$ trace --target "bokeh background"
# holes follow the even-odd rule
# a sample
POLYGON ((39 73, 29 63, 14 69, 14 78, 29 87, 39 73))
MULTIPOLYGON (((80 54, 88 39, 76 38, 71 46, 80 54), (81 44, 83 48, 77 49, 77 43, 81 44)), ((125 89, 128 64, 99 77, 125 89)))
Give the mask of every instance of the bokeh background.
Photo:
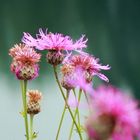
MULTIPOLYGON (((110 83, 114 85, 132 92, 138 100, 140 97, 140 23, 140 0, 0 0, 0 72, 0 105, 1 109, 0 114, 0 139, 11 140, 24 139, 23 132, 24 132, 23 121, 19 113, 21 109, 21 100, 19 83, 9 69, 11 59, 8 55, 8 50, 16 43, 20 42, 24 32, 28 32, 34 35, 37 33, 39 28, 47 28, 52 32, 60 32, 72 36, 72 38, 77 39, 84 33, 88 39, 88 52, 100 58, 100 62, 104 64, 109 64, 113 68, 108 72, 103 72, 110 78, 110 83)), ((41 62, 40 77, 29 83, 29 88, 33 88, 41 90, 44 95, 42 106, 42 111, 35 121, 36 129, 39 134, 38 140, 48 139, 49 140, 54 140, 55 135, 58 123, 63 106, 63 101, 60 95, 54 80, 51 66, 45 62, 45 51, 41 62)), ((61 140, 65 140, 66 131, 64 128, 62 132, 61 140)), ((101 84, 101 81, 95 78, 95 86, 101 84)), ((70 119, 66 119, 67 124, 64 127, 66 129, 70 119)))

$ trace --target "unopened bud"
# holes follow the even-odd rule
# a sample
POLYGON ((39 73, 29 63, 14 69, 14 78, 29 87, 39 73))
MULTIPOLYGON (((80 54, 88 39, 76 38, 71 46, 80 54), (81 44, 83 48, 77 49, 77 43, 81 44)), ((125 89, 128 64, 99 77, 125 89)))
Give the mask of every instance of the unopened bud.
POLYGON ((42 97, 41 91, 40 93, 38 90, 29 90, 27 94, 29 98, 27 105, 27 113, 30 114, 34 115, 39 113, 40 111, 40 101, 42 97))
POLYGON ((63 54, 59 51, 52 50, 48 52, 46 56, 48 63, 53 64, 51 65, 56 65, 61 64, 64 58, 64 54, 63 54))

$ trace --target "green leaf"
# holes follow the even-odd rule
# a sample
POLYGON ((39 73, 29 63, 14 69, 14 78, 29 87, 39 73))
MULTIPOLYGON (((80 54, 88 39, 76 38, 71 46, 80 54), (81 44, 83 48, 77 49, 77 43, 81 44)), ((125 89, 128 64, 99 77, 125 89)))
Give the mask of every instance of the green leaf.
POLYGON ((25 118, 25 113, 26 112, 22 111, 20 113, 23 118, 25 118))
POLYGON ((36 139, 38 134, 39 133, 34 132, 32 136, 33 139, 36 139))

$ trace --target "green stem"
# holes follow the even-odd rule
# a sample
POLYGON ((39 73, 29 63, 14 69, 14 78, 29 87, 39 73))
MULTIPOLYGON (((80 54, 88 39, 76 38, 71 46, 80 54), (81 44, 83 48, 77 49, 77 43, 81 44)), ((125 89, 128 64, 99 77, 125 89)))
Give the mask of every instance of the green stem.
POLYGON ((91 113, 92 113, 90 107, 90 103, 86 92, 84 92, 85 97, 88 105, 89 111, 91 113))
POLYGON ((28 123, 27 110, 27 103, 26 99, 27 101, 26 97, 27 85, 27 81, 25 80, 23 81, 21 81, 22 97, 23 105, 24 113, 24 117, 25 127, 26 135, 26 139, 29 140, 29 136, 28 127, 28 123))
POLYGON ((33 121, 34 115, 31 114, 30 117, 30 140, 33 140, 33 121))
POLYGON ((56 81, 58 85, 62 95, 65 102, 65 104, 66 104, 72 119, 75 125, 79 135, 80 139, 80 140, 84 140, 82 138, 81 132, 80 134, 80 130, 75 119, 71 110, 68 104, 67 105, 67 100, 64 94, 63 90, 59 81, 56 69, 56 68, 55 64, 53 67, 54 71, 54 76, 55 74, 56 81))
POLYGON ((89 106, 89 102, 88 97, 86 92, 84 92, 86 100, 89 106))
MULTIPOLYGON (((80 127, 80 122, 79 111, 78 106, 79 108, 79 104, 81 97, 82 90, 80 88, 79 93, 78 100, 78 104, 75 111, 74 117, 75 119, 78 112, 78 119, 79 125, 80 127)), ((74 122, 72 122, 71 129, 70 130, 69 139, 67 140, 71 140, 73 130, 74 126, 74 122)), ((75 92, 76 91, 73 91, 75 95, 76 95, 75 92)))
MULTIPOLYGON (((60 131, 64 118, 67 107, 67 105, 65 104, 62 114, 60 121, 59 126, 57 131, 56 140, 58 140, 59 135, 60 131)), ((68 98, 68 90, 67 92, 67 100, 68 98)))
MULTIPOLYGON (((79 107, 77 113, 78 113, 78 122, 80 126, 80 112, 79 112, 79 107)), ((78 98, 76 97, 76 92, 75 92, 75 89, 73 89, 73 92, 75 96, 75 98, 78 98)), ((78 99, 78 103, 80 102, 80 99, 78 99)), ((82 92, 79 90, 79 92, 82 92)), ((82 98, 80 97, 80 98, 82 98)), ((81 95, 80 95, 81 96, 81 95)))

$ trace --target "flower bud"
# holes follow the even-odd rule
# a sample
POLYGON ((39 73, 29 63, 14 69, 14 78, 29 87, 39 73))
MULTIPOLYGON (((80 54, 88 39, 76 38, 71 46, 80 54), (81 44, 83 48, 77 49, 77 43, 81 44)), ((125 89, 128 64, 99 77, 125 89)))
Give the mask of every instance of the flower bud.
POLYGON ((64 58, 64 54, 63 54, 59 51, 51 50, 47 53, 46 57, 49 64, 50 63, 52 65, 56 65, 61 64, 64 58))
POLYGON ((29 114, 33 114, 34 115, 39 113, 40 111, 40 104, 37 102, 28 102, 27 107, 27 113, 29 114))
POLYGON ((31 80, 39 76, 38 75, 39 68, 37 64, 33 65, 22 65, 16 68, 16 75, 18 79, 23 80, 31 80))
POLYGON ((40 93, 38 90, 29 90, 27 94, 29 98, 27 105, 27 113, 33 115, 37 114, 41 111, 40 107, 41 109, 40 105, 40 101, 42 97, 41 91, 40 93))
POLYGON ((71 84, 70 79, 70 75, 68 76, 63 76, 61 83, 62 87, 68 90, 70 90, 74 88, 75 88, 73 84, 71 84))

